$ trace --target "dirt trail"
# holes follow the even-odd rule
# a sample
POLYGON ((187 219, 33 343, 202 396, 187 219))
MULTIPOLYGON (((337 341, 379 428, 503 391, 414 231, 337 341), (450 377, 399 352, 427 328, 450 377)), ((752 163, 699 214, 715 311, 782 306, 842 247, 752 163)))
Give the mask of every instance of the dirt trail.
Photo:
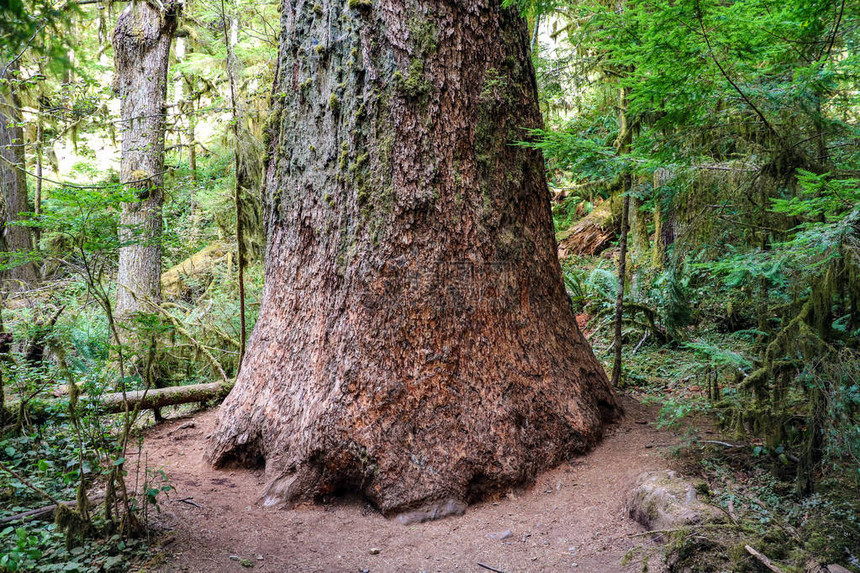
MULTIPOLYGON (((640 473, 667 466, 663 453, 678 440, 670 433, 653 429, 654 411, 624 397, 626 420, 610 429, 604 441, 595 450, 541 476, 533 487, 470 507, 464 516, 407 526, 385 518, 362 501, 340 499, 326 505, 306 506, 290 510, 264 507, 257 501, 264 485, 262 471, 214 470, 201 461, 206 436, 213 430, 214 410, 162 424, 146 432, 143 451, 150 469, 163 469, 176 490, 164 504, 155 524, 166 530, 161 543, 162 559, 150 563, 146 570, 205 572, 257 571, 274 572, 485 572, 478 562, 504 572, 529 571, 621 572, 642 570, 639 558, 622 567, 621 562, 627 552, 648 542, 638 534, 643 529, 625 516, 622 508, 625 494, 640 473)), ((654 572, 657 559, 648 568, 654 572)))

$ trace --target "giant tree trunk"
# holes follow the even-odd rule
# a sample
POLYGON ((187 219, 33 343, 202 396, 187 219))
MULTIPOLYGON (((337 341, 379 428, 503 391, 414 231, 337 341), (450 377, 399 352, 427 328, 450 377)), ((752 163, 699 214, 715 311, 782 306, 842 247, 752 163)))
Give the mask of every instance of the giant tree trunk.
POLYGON ((285 0, 282 9, 282 34, 267 178, 267 231, 266 281, 260 314, 237 384, 222 406, 207 458, 216 465, 266 463, 266 503, 298 501, 344 490, 358 491, 387 514, 450 500, 465 502, 532 480, 537 473, 587 449, 600 439, 603 424, 619 414, 604 371, 576 326, 561 279, 541 153, 513 145, 541 122, 525 24, 513 9, 501 9, 497 0, 468 0, 456 3, 428 0, 325 0, 318 4, 285 0))
POLYGON ((26 174, 23 170, 25 165, 25 145, 20 108, 20 102, 15 91, 17 80, 12 75, 18 70, 18 65, 0 61, 0 70, 6 70, 6 76, 2 80, 9 80, 5 87, 0 87, 0 156, 0 184, 3 205, 0 221, 2 232, 0 239, 0 250, 13 255, 0 256, 0 264, 11 267, 2 273, 3 289, 21 290, 33 285, 37 281, 35 266, 29 262, 21 264, 25 253, 33 248, 30 228, 10 223, 22 219, 22 214, 30 211, 28 203, 26 174))
POLYGON ((121 99, 121 127, 122 131, 121 180, 135 190, 139 201, 124 204, 121 217, 121 237, 125 245, 120 249, 116 314, 121 320, 138 311, 149 311, 147 300, 157 301, 160 297, 162 214, 163 194, 165 107, 169 49, 177 24, 178 3, 168 1, 164 12, 146 0, 133 0, 118 17, 113 36, 113 45, 115 52, 115 90, 121 99))

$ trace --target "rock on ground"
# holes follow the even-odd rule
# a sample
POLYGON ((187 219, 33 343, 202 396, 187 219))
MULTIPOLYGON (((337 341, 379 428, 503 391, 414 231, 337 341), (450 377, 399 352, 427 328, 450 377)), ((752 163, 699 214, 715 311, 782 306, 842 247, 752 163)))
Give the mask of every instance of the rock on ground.
POLYGON ((704 503, 698 499, 695 486, 691 482, 680 477, 676 472, 669 470, 662 470, 642 474, 629 494, 627 502, 627 512, 630 517, 651 531, 677 529, 682 527, 721 520, 723 516, 717 509, 704 503))

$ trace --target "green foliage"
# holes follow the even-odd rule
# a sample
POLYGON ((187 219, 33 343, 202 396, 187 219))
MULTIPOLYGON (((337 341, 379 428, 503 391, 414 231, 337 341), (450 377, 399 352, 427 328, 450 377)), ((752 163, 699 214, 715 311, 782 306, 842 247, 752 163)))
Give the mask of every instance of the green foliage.
POLYGON ((808 220, 802 224, 801 229, 806 229, 821 222, 832 223, 843 219, 856 208, 860 200, 860 179, 834 179, 830 173, 816 174, 810 171, 798 170, 798 182, 800 186, 800 193, 787 199, 777 198, 772 198, 772 211, 794 217, 802 217, 808 220), (823 217, 824 221, 814 221, 823 217))
POLYGON ((93 540, 82 546, 66 549, 62 535, 53 524, 45 526, 28 524, 16 527, 11 526, 0 531, 0 543, 9 550, 0 550, 0 570, 13 572, 17 571, 87 573, 116 572, 128 570, 136 559, 145 554, 146 546, 139 540, 122 540, 118 534, 103 540, 93 540))
POLYGON ((564 230, 570 227, 580 215, 586 215, 594 210, 594 204, 586 198, 576 195, 572 195, 557 202, 555 202, 552 208, 554 228, 558 230, 564 230))
POLYGON ((15 571, 24 570, 28 563, 37 561, 42 555, 39 547, 49 540, 50 534, 46 531, 42 531, 41 540, 39 536, 30 534, 25 528, 9 526, 0 532, 0 539, 7 538, 11 538, 14 542, 14 547, 7 552, 0 555, 0 566, 9 571, 15 571))
POLYGON ((563 277, 574 309, 578 311, 585 311, 591 314, 602 314, 611 311, 615 295, 614 291, 616 278, 610 269, 599 266, 588 272, 566 265, 563 269, 563 277))
MULTIPOLYGON (((525 14, 552 13, 564 23, 556 27, 554 49, 538 50, 537 66, 554 102, 570 101, 566 110, 546 102, 550 128, 533 134, 555 177, 568 176, 572 185, 634 181, 630 191, 651 212, 663 215, 675 241, 657 268, 638 260, 625 297, 625 341, 634 342, 633 329, 684 342, 716 377, 708 378, 708 398, 728 425, 763 436, 770 444, 793 448, 802 461, 798 470, 806 489, 828 446, 818 437, 839 418, 829 435, 852 435, 857 420, 852 401, 850 368, 825 374, 824 363, 850 364, 860 332, 857 297, 860 227, 857 138, 857 82, 860 66, 856 53, 860 16, 857 6, 837 0, 806 0, 778 6, 764 0, 721 2, 714 0, 630 0, 620 5, 597 1, 557 3, 519 2, 525 14), (718 342, 698 337, 694 327, 714 325, 738 335, 718 342), (555 64, 579 70, 580 79, 564 86, 555 64), (619 141, 623 124, 628 127, 629 146, 619 141), (842 415, 827 410, 835 400, 842 415)), ((604 288, 591 288, 586 274, 567 273, 574 301, 601 318, 609 315, 616 286, 607 274, 604 288)), ((558 224, 570 225, 570 206, 561 203, 554 214, 558 224)), ((668 409, 674 418, 696 402, 683 399, 668 409)), ((828 458, 836 464, 846 456, 844 445, 828 458)))
POLYGON ((729 527, 697 533, 709 541, 685 555, 674 555, 672 561, 681 566, 689 566, 693 563, 702 570, 758 571, 760 563, 753 560, 743 546, 750 544, 769 557, 783 570, 805 570, 810 562, 838 563, 852 560, 853 550, 860 541, 860 509, 856 486, 829 478, 822 481, 822 492, 805 497, 794 496, 790 483, 776 476, 767 466, 791 464, 781 447, 770 449, 759 446, 748 449, 727 449, 720 444, 704 445, 689 447, 685 453, 685 471, 703 476, 708 483, 702 500, 719 508, 731 519, 729 527))
POLYGON ((121 185, 108 185, 81 188, 63 187, 52 190, 50 198, 46 202, 43 213, 39 219, 34 219, 31 225, 41 227, 48 245, 57 245, 56 254, 70 254, 77 259, 78 265, 85 265, 85 259, 97 257, 101 259, 113 256, 122 245, 133 243, 142 232, 138 229, 127 229, 130 237, 121 243, 119 236, 119 213, 123 202, 136 200, 135 190, 121 185))
MULTIPOLYGON (((553 44, 539 49, 535 58, 547 129, 533 133, 530 145, 543 151, 551 178, 567 188, 594 188, 634 196, 639 207, 630 242, 638 248, 629 260, 622 332, 625 354, 621 387, 660 406, 659 425, 678 428, 705 413, 713 417, 737 448, 709 448, 703 458, 701 472, 710 481, 711 501, 734 515, 726 531, 680 531, 673 542, 672 567, 680 569, 754 571, 760 566, 743 548, 749 542, 788 570, 805 568, 810 560, 841 563, 860 540, 857 488, 860 483, 860 405, 858 401, 860 350, 860 196, 858 138, 858 6, 839 0, 803 0, 778 6, 769 1, 630 0, 620 4, 599 1, 520 4, 528 15, 548 9, 556 19, 553 44), (629 146, 618 138, 626 124, 629 146)), ((562 269, 576 311, 588 314, 592 346, 605 361, 613 348, 607 342, 618 279, 603 261, 604 274, 588 271, 595 261, 578 259, 562 269)), ((556 202, 552 215, 559 231, 575 224, 579 195, 556 202)))
MULTIPOLYGON (((113 478, 126 476, 125 445, 116 438, 128 431, 129 420, 100 412, 98 407, 100 394, 114 390, 116 381, 107 365, 106 330, 93 315, 84 313, 54 327, 49 345, 61 356, 68 353, 76 355, 66 371, 63 360, 30 365, 24 355, 14 352, 4 374, 21 403, 31 408, 39 397, 46 398, 39 405, 38 414, 19 421, 19 427, 0 438, 0 517, 6 517, 45 505, 45 496, 60 500, 79 499, 94 484, 110 488, 113 478), (58 384, 68 381, 80 389, 58 399, 50 396, 68 388, 58 384), (78 401, 78 392, 87 395, 87 401, 78 401)), ((88 571, 123 570, 144 546, 129 537, 129 528, 123 528, 115 535, 117 524, 104 514, 88 515, 65 509, 67 516, 57 518, 57 524, 27 523, 13 529, 27 532, 26 537, 16 537, 18 544, 0 552, 0 570, 53 571, 88 571)), ((150 507, 158 508, 158 499, 173 489, 163 473, 132 465, 132 471, 144 475, 141 492, 129 491, 129 510, 145 525, 150 507)), ((16 332, 25 331, 28 317, 7 312, 6 325, 16 332)), ((14 538, 9 528, 0 537, 14 538)))
POLYGON ((653 286, 650 291, 649 301, 653 304, 669 338, 673 340, 684 340, 686 336, 683 329, 694 324, 694 314, 690 303, 691 277, 686 273, 679 272, 674 269, 669 269, 659 274, 653 281, 653 286))
POLYGON ((8 77, 6 67, 9 61, 20 57, 25 50, 32 48, 55 59, 55 64, 61 64, 65 59, 65 39, 62 34, 62 29, 68 22, 68 12, 54 3, 42 0, 6 0, 0 4, 0 57, 2 77, 8 77))
MULTIPOLYGON (((235 376, 238 366, 239 323, 237 294, 234 187, 241 187, 247 253, 245 275, 249 328, 256 322, 263 282, 260 183, 262 172, 262 130, 271 107, 268 95, 279 34, 276 5, 239 1, 226 4, 229 34, 236 33, 232 59, 239 114, 238 129, 223 119, 226 57, 220 6, 186 2, 182 30, 187 52, 169 73, 167 117, 163 263, 168 268, 215 242, 233 252, 216 260, 210 271, 187 278, 188 291, 118 325, 113 313, 119 249, 148 239, 143 229, 120 226, 120 214, 125 205, 137 201, 136 191, 119 184, 112 152, 119 150, 119 131, 112 100, 110 28, 117 13, 100 5, 60 9, 27 2, 0 7, 1 67, 19 55, 0 89, 11 86, 22 103, 27 172, 42 171, 40 214, 25 217, 22 223, 41 236, 36 249, 4 258, 4 266, 34 260, 45 278, 37 290, 21 296, 4 292, 0 330, 11 334, 15 343, 2 357, 3 425, 0 441, 0 472, 0 516, 4 517, 47 504, 46 498, 78 501, 78 509, 58 511, 57 524, 27 523, 0 532, 0 571, 127 571, 146 548, 135 536, 147 529, 149 517, 173 489, 164 474, 135 462, 129 451, 148 418, 140 412, 105 416, 98 407, 103 394, 158 384, 208 382, 223 375, 235 376), (95 488, 104 490, 108 501, 95 509, 80 503, 95 488), (120 343, 119 328, 151 342, 143 349, 120 343), (69 23, 75 32, 51 34, 69 23), (234 150, 240 158, 240 173, 234 173, 234 150), (34 359, 27 354, 34 346, 41 350, 34 359)), ((29 176, 31 199, 35 199, 36 177, 29 176)))
POLYGON ((734 369, 749 370, 753 365, 742 353, 725 348, 704 340, 684 342, 684 347, 693 351, 707 364, 713 367, 726 367, 734 369))
POLYGON ((610 120, 605 120, 596 126, 586 119, 568 123, 562 131, 533 130, 529 133, 536 141, 528 145, 542 150, 548 160, 551 168, 562 169, 576 174, 580 180, 591 181, 611 181, 617 178, 627 167, 623 158, 617 155, 612 143, 617 135, 617 125, 610 120))

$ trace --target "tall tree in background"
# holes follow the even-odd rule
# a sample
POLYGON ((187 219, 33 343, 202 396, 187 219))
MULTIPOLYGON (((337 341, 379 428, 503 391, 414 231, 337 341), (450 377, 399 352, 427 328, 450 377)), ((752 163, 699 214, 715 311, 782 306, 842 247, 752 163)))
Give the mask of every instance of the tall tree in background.
POLYGON ((0 61, 0 134, 0 184, 2 191, 3 208, 1 213, 3 226, 0 250, 11 253, 18 253, 5 261, 10 268, 2 274, 7 283, 4 288, 18 290, 33 285, 37 279, 35 267, 30 261, 23 264, 16 259, 33 248, 31 232, 28 227, 12 224, 22 218, 22 214, 30 211, 28 202, 26 174, 24 170, 25 162, 25 143, 22 125, 20 100, 16 92, 18 81, 16 74, 19 68, 16 60, 0 61))
POLYGON ((530 480, 539 472, 596 443, 606 422, 619 413, 604 371, 576 326, 560 275, 541 153, 512 145, 541 124, 527 30, 520 14, 491 0, 451 3, 429 0, 327 1, 317 4, 285 2, 267 178, 268 251, 262 308, 237 384, 222 407, 209 452, 212 463, 266 463, 268 502, 300 500, 346 488, 359 491, 387 514, 446 499, 466 501, 530 480))
POLYGON ((160 300, 162 209, 163 204, 165 107, 169 51, 181 5, 174 1, 165 3, 163 9, 145 0, 132 0, 118 18, 113 37, 115 56, 115 91, 121 99, 121 122, 122 130, 121 181, 137 190, 139 202, 124 204, 121 220, 123 239, 127 244, 120 249, 116 314, 121 319, 137 312, 150 310, 145 301, 160 300))

